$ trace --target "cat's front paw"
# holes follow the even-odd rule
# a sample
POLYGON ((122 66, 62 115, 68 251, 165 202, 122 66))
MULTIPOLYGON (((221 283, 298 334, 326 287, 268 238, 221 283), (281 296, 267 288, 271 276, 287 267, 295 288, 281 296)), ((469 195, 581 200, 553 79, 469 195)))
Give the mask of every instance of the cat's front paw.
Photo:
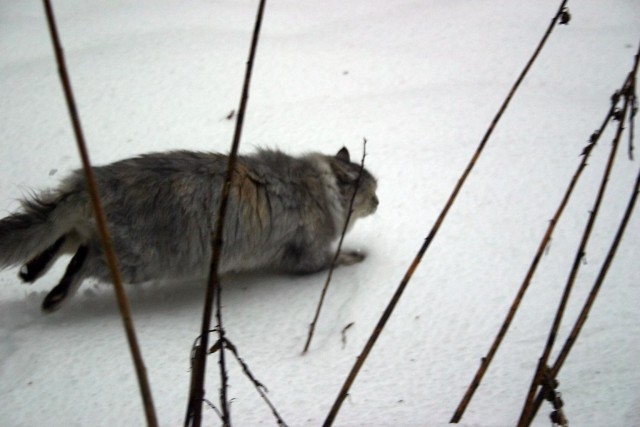
POLYGON ((338 258, 338 264, 343 265, 351 265, 362 262, 366 258, 366 254, 360 251, 341 251, 338 258))

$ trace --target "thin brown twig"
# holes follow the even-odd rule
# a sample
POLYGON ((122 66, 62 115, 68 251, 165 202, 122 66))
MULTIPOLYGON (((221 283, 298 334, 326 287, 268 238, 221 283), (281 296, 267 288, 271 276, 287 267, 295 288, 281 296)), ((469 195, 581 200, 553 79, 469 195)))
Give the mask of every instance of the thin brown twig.
POLYGON ((236 347, 226 338, 224 340, 224 346, 216 346, 221 351, 222 347, 226 347, 233 354, 243 370, 245 374, 254 385, 254 386, 261 397, 269 407, 279 426, 287 427, 286 423, 279 414, 275 407, 266 395, 267 389, 261 382, 257 380, 250 370, 248 366, 239 355, 236 347))
MULTIPOLYGON (((225 341, 225 331, 222 323, 221 304, 221 289, 219 275, 219 266, 223 243, 223 229, 227 208, 228 198, 238 153, 249 94, 249 89, 253 67, 266 0, 261 0, 258 7, 246 69, 245 76, 231 149, 228 159, 227 172, 225 178, 216 224, 215 232, 212 239, 212 253, 211 266, 205 300, 201 330, 201 346, 206 349, 208 345, 208 336, 210 328, 214 296, 216 300, 216 313, 218 340, 225 341)), ((202 406, 205 390, 204 390, 206 366, 206 352, 202 350, 199 354, 201 359, 198 364, 199 370, 192 373, 195 377, 194 394, 190 395, 185 425, 199 427, 201 423, 202 406)), ((230 414, 227 395, 228 389, 228 377, 226 369, 224 348, 219 353, 219 361, 221 381, 220 396, 222 417, 224 426, 231 426, 230 414)))
POLYGON ((342 347, 343 349, 346 347, 347 341, 347 332, 355 323, 356 322, 351 322, 348 324, 342 329, 341 334, 342 347))
POLYGON ((552 20, 551 24, 531 57, 515 82, 489 127, 462 175, 459 179, 453 191, 440 214, 409 267, 368 340, 345 381, 323 425, 327 427, 332 425, 348 393, 351 386, 391 315, 420 262, 436 236, 449 211, 483 151, 497 124, 503 115, 519 87, 544 46, 561 14, 565 11, 565 5, 568 0, 563 0, 558 11, 552 20))
POLYGON ((310 325, 306 342, 302 354, 306 354, 308 350, 314 334, 315 329, 321 310, 332 276, 334 270, 336 266, 340 253, 345 235, 348 229, 349 223, 352 215, 355 198, 360 186, 361 178, 364 167, 364 163, 366 155, 366 145, 367 141, 364 137, 363 144, 363 152, 359 172, 355 183, 355 187, 350 201, 347 215, 337 248, 326 278, 316 310, 313 320, 310 325))
POLYGON ((203 403, 204 403, 216 413, 221 420, 222 418, 222 414, 218 409, 212 402, 205 398, 204 400, 203 398, 203 403))
MULTIPOLYGON (((619 244, 625 231, 628 222, 635 205, 640 185, 640 170, 630 199, 613 241, 597 277, 586 301, 570 333, 549 372, 552 378, 556 378, 560 370, 576 341, 579 334, 587 319, 589 313, 593 305, 615 255, 619 244)), ((636 94, 635 77, 640 59, 640 44, 639 49, 635 57, 635 61, 633 70, 629 75, 620 93, 626 94, 629 104, 629 108, 633 115, 633 103, 636 98, 636 94)), ((544 399, 543 397, 544 389, 541 389, 538 393, 530 410, 528 423, 530 424, 533 420, 544 399)))
POLYGON ((107 222, 89 157, 78 112, 76 106, 69 76, 67 70, 62 47, 58 33, 53 9, 49 0, 43 0, 48 24, 65 97, 72 123, 78 150, 80 155, 100 238, 102 242, 107 263, 109 267, 119 309, 133 361, 141 393, 148 426, 158 426, 150 387, 132 319, 130 307, 124 288, 123 283, 116 256, 107 226, 107 222))
POLYGON ((529 425, 531 421, 530 416, 535 395, 537 389, 542 383, 542 378, 558 332, 563 318, 565 309, 570 297, 573 286, 584 257, 587 246, 607 187, 624 127, 624 123, 629 107, 629 96, 625 95, 625 100, 622 112, 622 116, 618 124, 618 128, 611 148, 609 157, 593 207, 591 211, 577 250, 572 267, 570 272, 545 345, 528 392, 518 425, 519 427, 523 427, 529 425))
POLYGON ((628 156, 630 160, 634 160, 634 154, 633 156, 634 148, 635 120, 635 117, 638 111, 638 101, 636 91, 636 77, 637 76, 633 75, 631 83, 632 90, 630 96, 630 108, 631 108, 629 116, 629 129, 628 152, 628 156))

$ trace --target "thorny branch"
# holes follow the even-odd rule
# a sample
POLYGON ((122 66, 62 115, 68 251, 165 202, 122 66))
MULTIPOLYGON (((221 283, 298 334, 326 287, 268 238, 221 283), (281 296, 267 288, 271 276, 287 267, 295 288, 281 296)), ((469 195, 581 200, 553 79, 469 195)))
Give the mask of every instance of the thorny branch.
POLYGON ((210 401, 204 397, 203 402, 204 403, 216 413, 221 420, 222 420, 222 414, 218 408, 210 401))
POLYGON ((364 167, 364 163, 366 155, 366 145, 367 141, 365 137, 363 140, 363 152, 359 172, 355 183, 355 187, 349 204, 349 208, 345 222, 337 248, 328 273, 327 278, 324 284, 312 323, 310 325, 306 343, 303 350, 303 354, 306 354, 309 348, 326 294, 335 268, 339 257, 343 242, 346 233, 350 222, 353 211, 353 206, 355 198, 360 186, 361 178, 364 167))
MULTIPOLYGON (((205 350, 208 346, 208 336, 210 328, 214 296, 216 300, 216 314, 218 337, 219 342, 225 340, 225 331, 222 324, 221 301, 221 289, 219 275, 219 270, 223 241, 223 229, 227 208, 228 197, 237 157, 248 99, 251 77, 266 0, 261 0, 258 7, 242 92, 231 149, 228 159, 227 171, 222 192, 215 232, 212 238, 212 253, 211 266, 205 299, 201 329, 201 348, 205 350)), ((202 405, 205 393, 206 351, 197 351, 199 361, 195 364, 199 369, 192 372, 192 386, 188 404, 185 426, 199 427, 201 423, 202 405)), ((230 414, 227 395, 228 387, 228 378, 225 359, 225 352, 223 348, 219 353, 219 361, 221 381, 220 398, 223 426, 231 426, 230 414)))
POLYGON ((158 424, 149 383, 141 352, 138 344, 129 304, 124 288, 123 283, 116 256, 108 229, 107 223, 85 141, 79 115, 76 106, 70 79, 68 74, 61 43, 59 38, 53 9, 49 0, 44 0, 44 5, 51 38, 53 45, 59 73, 67 105, 72 123, 77 146, 81 159, 87 185, 98 230, 103 246, 106 259, 111 275, 117 301, 134 365, 139 385, 148 426, 152 427, 158 424))
POLYGON ((234 356, 242 368, 245 374, 253 384, 259 394, 271 410, 279 426, 286 427, 288 426, 277 411, 275 407, 265 394, 268 393, 267 387, 255 378, 248 366, 239 355, 236 347, 225 337, 222 341, 218 341, 213 345, 209 351, 209 354, 220 351, 224 348, 228 349, 234 356))

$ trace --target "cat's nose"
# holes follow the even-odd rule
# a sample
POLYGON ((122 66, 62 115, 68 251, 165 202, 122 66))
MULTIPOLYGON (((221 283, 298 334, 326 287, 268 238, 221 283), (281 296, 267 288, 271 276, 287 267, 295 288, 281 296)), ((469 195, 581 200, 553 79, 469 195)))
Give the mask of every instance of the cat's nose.
POLYGON ((379 204, 379 200, 377 196, 373 196, 372 201, 372 205, 373 203, 374 207, 377 207, 379 204))

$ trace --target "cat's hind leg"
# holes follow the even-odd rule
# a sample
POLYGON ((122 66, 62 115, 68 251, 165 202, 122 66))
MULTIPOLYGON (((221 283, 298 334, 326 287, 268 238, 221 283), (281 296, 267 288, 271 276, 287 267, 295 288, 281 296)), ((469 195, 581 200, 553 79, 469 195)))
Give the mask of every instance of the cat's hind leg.
POLYGON ((66 236, 62 236, 55 241, 54 244, 49 247, 34 257, 25 264, 22 267, 19 272, 19 276, 25 283, 33 283, 44 274, 46 273, 51 266, 53 262, 60 254, 60 250, 66 240, 66 236))
POLYGON ((45 298, 42 304, 42 310, 45 312, 52 312, 60 308, 62 304, 74 294, 85 277, 84 268, 89 249, 86 245, 80 245, 75 254, 72 258, 61 280, 49 293, 45 298))

